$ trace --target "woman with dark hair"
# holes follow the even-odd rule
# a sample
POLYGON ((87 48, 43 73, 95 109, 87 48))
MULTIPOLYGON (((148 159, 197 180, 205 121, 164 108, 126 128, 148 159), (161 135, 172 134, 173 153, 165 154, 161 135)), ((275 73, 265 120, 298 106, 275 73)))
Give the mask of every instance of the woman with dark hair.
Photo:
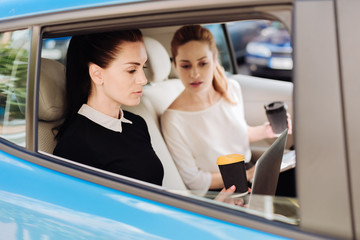
POLYGON ((129 30, 77 36, 72 37, 67 53, 66 68, 66 103, 65 119, 64 123, 58 127, 58 133, 56 137, 58 142, 53 154, 95 167, 137 179, 156 184, 161 186, 164 173, 162 164, 152 148, 151 142, 146 123, 141 117, 121 109, 121 105, 138 105, 142 92, 142 86, 147 83, 143 68, 147 60, 147 56, 141 32, 137 30, 129 30))
MULTIPOLYGON (((208 29, 198 25, 190 25, 179 28, 174 35, 171 44, 172 57, 174 66, 185 88, 183 92, 179 95, 161 117, 161 125, 163 134, 172 156, 187 187, 194 190, 222 189, 224 185, 216 161, 219 156, 236 153, 244 154, 248 166, 247 175, 249 181, 253 176, 254 168, 250 162, 251 156, 250 143, 262 139, 275 137, 271 126, 267 123, 256 127, 248 126, 245 120, 242 95, 240 85, 234 80, 228 79, 218 61, 218 52, 213 35, 208 29)), ((289 133, 292 131, 290 126, 289 133)))

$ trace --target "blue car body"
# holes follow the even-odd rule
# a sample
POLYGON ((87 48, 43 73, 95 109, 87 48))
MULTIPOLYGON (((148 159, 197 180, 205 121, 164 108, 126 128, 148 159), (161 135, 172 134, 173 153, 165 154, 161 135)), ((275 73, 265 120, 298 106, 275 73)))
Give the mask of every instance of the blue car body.
POLYGON ((0 151, 0 227, 1 235, 7 239, 238 239, 239 235, 243 239, 287 239, 282 237, 243 227, 176 208, 140 197, 89 182, 34 164, 5 152, 0 151))
POLYGON ((10 0, 6 0, 1 2, 0 15, 0 21, 10 19, 24 17, 28 17, 32 16, 37 15, 49 14, 57 12, 69 11, 79 9, 92 8, 102 6, 117 4, 122 4, 147 1, 149 0, 86 0, 64 1, 56 1, 38 0, 34 1, 18 0, 14 1, 10 0))

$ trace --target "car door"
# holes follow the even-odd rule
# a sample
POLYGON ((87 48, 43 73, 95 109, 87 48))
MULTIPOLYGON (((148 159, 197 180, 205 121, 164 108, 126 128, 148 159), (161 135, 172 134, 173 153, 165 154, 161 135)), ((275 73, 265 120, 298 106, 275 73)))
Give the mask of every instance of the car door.
MULTIPOLYGON (((339 67, 339 52, 343 61, 354 62, 354 58, 348 58, 349 45, 343 42, 349 40, 349 30, 337 30, 338 26, 348 25, 348 7, 334 1, 254 1, 149 1, 144 3, 103 5, 68 10, 55 10, 30 17, 23 23, 24 17, 2 20, 1 33, 29 28, 29 53, 26 91, 27 95, 25 131, 25 145, 17 144, 3 137, 0 144, 1 183, 1 229, 10 237, 28 239, 76 238, 91 239, 124 237, 129 238, 219 238, 236 239, 240 237, 260 239, 282 238, 278 235, 296 239, 318 239, 334 237, 356 240, 355 228, 359 229, 359 212, 356 204, 359 196, 356 186, 357 131, 356 126, 358 114, 352 97, 357 86, 354 70, 339 67), (283 22, 288 28, 294 40, 294 83, 293 113, 295 130, 294 134, 298 165, 296 170, 300 220, 292 221, 295 226, 284 222, 281 215, 246 211, 196 196, 190 196, 169 191, 127 178, 84 166, 37 151, 37 93, 41 62, 40 53, 42 38, 59 37, 107 29, 122 29, 132 27, 165 27, 193 23, 209 24, 253 19, 254 16, 283 22), (337 47, 337 38, 342 39, 344 53, 337 47), (343 86, 348 95, 344 95, 338 86, 343 86), (335 14, 338 10, 340 18, 338 25, 335 14), (339 80, 344 73, 344 84, 339 80)), ((267 84, 261 78, 261 84, 243 83, 245 90, 257 86, 267 88, 267 84)), ((255 93, 245 97, 262 109, 264 103, 255 103, 258 98, 255 93)), ((354 10, 349 15, 355 18, 358 5, 353 3, 354 10)), ((259 116, 255 114, 253 120, 264 119, 265 115, 259 116)))

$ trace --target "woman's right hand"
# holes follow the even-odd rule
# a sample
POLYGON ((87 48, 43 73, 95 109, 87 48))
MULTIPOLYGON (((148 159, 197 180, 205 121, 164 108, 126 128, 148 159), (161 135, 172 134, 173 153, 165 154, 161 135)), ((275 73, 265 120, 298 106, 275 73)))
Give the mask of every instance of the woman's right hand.
POLYGON ((223 188, 214 200, 216 201, 223 202, 233 205, 240 206, 244 206, 244 200, 241 198, 232 198, 231 195, 235 192, 236 188, 233 184, 231 187, 227 189, 223 188))

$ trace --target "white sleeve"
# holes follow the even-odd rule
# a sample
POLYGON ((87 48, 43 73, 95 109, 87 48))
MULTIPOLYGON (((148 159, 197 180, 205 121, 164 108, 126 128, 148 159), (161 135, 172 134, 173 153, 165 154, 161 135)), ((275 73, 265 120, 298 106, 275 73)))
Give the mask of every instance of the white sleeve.
POLYGON ((191 138, 191 133, 187 133, 181 130, 183 129, 181 122, 176 121, 172 116, 173 113, 168 113, 170 112, 166 111, 161 117, 161 126, 163 135, 173 159, 186 186, 191 190, 199 190, 206 191, 209 189, 211 182, 211 173, 203 171, 197 167, 196 162, 187 144, 187 138, 191 138))

